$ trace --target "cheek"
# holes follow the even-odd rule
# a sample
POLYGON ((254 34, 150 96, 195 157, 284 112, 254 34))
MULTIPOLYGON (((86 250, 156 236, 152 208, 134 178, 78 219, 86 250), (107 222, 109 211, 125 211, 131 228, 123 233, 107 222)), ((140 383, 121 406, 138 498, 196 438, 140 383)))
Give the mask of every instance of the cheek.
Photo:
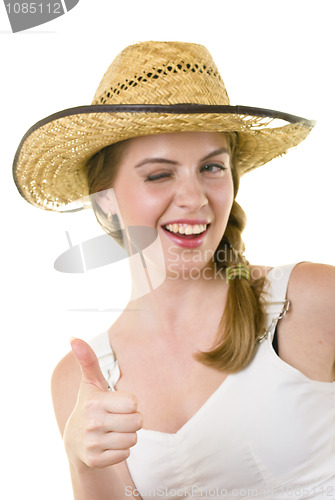
POLYGON ((234 191, 233 184, 232 180, 226 183, 222 186, 217 189, 215 193, 213 193, 213 198, 216 208, 222 217, 226 217, 230 212, 234 199, 234 191))
POLYGON ((127 185, 123 183, 115 183, 114 187, 114 191, 122 218, 127 225, 155 225, 156 221, 166 209, 168 205, 167 193, 160 192, 156 189, 154 193, 146 185, 131 183, 127 185))

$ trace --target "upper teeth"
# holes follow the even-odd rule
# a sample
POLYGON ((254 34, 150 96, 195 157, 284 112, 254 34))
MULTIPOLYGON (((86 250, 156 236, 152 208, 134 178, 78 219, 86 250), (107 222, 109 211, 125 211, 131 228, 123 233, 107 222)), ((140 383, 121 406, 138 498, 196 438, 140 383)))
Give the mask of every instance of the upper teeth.
POLYGON ((187 234, 185 235, 195 234, 199 234, 205 231, 207 226, 206 224, 197 224, 193 225, 187 224, 181 224, 176 223, 172 224, 167 224, 165 227, 170 231, 174 233, 187 234))

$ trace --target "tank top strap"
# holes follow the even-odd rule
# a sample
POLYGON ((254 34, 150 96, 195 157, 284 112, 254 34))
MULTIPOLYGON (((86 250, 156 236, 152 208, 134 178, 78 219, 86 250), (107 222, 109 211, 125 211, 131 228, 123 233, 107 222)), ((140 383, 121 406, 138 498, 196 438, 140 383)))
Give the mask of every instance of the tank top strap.
POLYGON ((88 342, 94 351, 98 359, 101 370, 108 384, 110 390, 115 390, 114 388, 116 384, 120 377, 120 371, 117 359, 110 345, 110 343, 108 331, 105 331, 92 339, 88 342))
POLYGON ((268 273, 264 289, 264 295, 266 315, 267 316, 266 325, 266 330, 264 335, 264 339, 269 335, 273 337, 278 320, 285 316, 290 307, 290 303, 287 297, 287 290, 290 277, 294 267, 299 263, 294 263, 272 268, 268 273))

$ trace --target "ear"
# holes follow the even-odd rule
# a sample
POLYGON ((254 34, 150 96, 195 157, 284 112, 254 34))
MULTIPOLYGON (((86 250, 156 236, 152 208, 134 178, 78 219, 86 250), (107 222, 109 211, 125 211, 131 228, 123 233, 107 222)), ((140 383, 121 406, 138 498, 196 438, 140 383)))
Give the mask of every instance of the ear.
POLYGON ((117 204, 113 188, 111 188, 95 193, 94 198, 97 203, 101 209, 102 209, 105 214, 111 213, 113 215, 118 213, 117 204))

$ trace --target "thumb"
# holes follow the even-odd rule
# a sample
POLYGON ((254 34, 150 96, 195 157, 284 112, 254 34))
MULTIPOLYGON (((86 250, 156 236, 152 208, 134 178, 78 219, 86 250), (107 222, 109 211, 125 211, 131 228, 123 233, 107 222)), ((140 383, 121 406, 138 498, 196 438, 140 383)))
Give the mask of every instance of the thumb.
POLYGON ((108 390, 108 384, 101 371, 98 359, 95 353, 91 347, 84 341, 75 337, 70 340, 72 351, 78 362, 80 366, 82 374, 82 381, 91 384, 104 391, 108 390))

